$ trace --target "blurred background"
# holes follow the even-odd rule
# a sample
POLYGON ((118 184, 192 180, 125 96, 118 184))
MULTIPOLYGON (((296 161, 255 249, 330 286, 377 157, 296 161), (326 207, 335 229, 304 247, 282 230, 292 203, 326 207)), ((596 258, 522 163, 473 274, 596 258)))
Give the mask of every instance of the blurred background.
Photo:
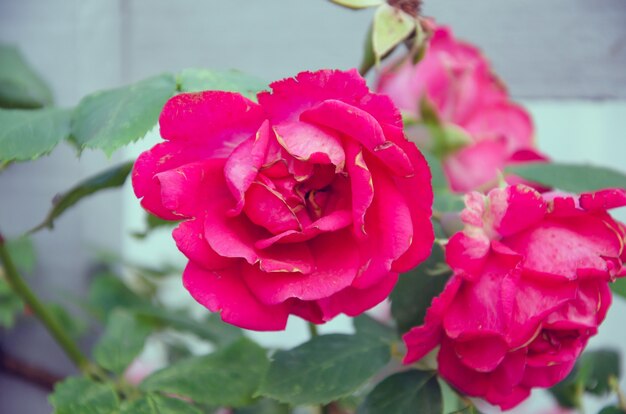
MULTIPOLYGON (((74 107, 83 96, 93 91, 125 84, 167 71, 174 72, 190 67, 221 69, 236 68, 270 81, 293 75, 302 70, 356 67, 360 62, 364 36, 373 13, 369 10, 354 12, 334 6, 326 0, 177 0, 0 0, 0 42, 17 45, 27 59, 53 88, 57 106, 74 107)), ((452 27, 457 36, 481 47, 516 100, 527 106, 534 117, 539 148, 558 161, 588 162, 626 171, 626 0, 552 0, 546 3, 535 0, 425 0, 424 13, 452 27)), ((107 191, 87 200, 57 220, 54 231, 40 231, 34 238, 39 261, 30 281, 42 296, 76 302, 85 293, 96 253, 105 250, 144 264, 173 264, 182 262, 167 231, 162 231, 146 243, 139 243, 129 233, 143 228, 143 214, 128 185, 121 191, 107 191)), ((158 139, 155 132, 152 137, 107 159, 101 152, 86 151, 77 160, 73 149, 63 143, 49 156, 30 163, 14 164, 0 174, 0 227, 5 235, 18 236, 43 219, 55 194, 67 189, 79 180, 121 160, 130 159, 158 139)), ((41 326, 31 318, 26 318, 10 331, 0 330, 0 346, 9 353, 61 375, 73 372, 71 364, 41 326)), ((41 414, 51 412, 44 391, 0 372, 0 413, 41 414)), ((626 331, 623 324, 626 307, 618 298, 592 347, 609 345, 626 352, 626 331)), ((254 337, 271 345, 289 346, 304 340, 305 327, 292 319, 287 335, 259 334, 254 337)), ((539 396, 517 412, 536 413, 548 404, 546 397, 539 396)), ((324 332, 349 329, 347 320, 340 319, 320 329, 324 332)), ((180 289, 178 280, 171 285, 174 292, 180 289)), ((591 412, 596 412, 597 404, 590 401, 591 412)), ((625 211, 618 211, 619 218, 626 220, 625 211)))

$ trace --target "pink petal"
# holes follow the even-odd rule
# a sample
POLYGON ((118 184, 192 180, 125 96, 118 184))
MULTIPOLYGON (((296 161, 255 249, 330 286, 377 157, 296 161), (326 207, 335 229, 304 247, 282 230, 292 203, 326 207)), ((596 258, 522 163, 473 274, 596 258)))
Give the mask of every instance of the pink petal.
POLYGON ((377 284, 368 288, 360 289, 350 286, 329 297, 320 299, 317 302, 322 312, 324 320, 327 321, 342 313, 352 317, 357 316, 379 304, 388 297, 396 283, 398 277, 397 273, 390 272, 379 280, 377 284))
POLYGON ((360 243, 360 249, 362 256, 362 263, 369 263, 360 273, 354 284, 357 288, 366 288, 377 282, 382 277, 390 272, 392 263, 404 254, 412 243, 413 235, 413 225, 410 211, 403 196, 385 170, 366 159, 371 166, 374 194, 373 202, 367 212, 365 223, 365 231, 368 237, 360 243))
POLYGON ((598 191, 594 193, 581 194, 580 199, 580 206, 584 209, 590 211, 606 210, 626 206, 626 189, 622 188, 615 188, 613 189, 609 189, 598 191))
POLYGON ((494 230, 502 236, 506 237, 538 223, 543 219, 546 212, 546 204, 540 193, 530 187, 524 185, 508 186, 504 189, 497 189, 491 190, 488 194, 489 205, 484 220, 491 222, 494 230))
POLYGON ((178 248, 188 259, 207 269, 219 269, 229 267, 233 265, 233 260, 219 255, 209 246, 204 236, 204 220, 197 217, 196 219, 185 221, 179 224, 172 234, 178 248))
POLYGON ((479 372, 490 372, 495 370, 505 358, 509 348, 507 344, 501 337, 488 335, 466 341, 454 341, 454 349, 460 361, 468 367, 479 372))
POLYGON ((162 205, 173 214, 180 218, 203 217, 206 205, 210 203, 214 193, 223 193, 224 187, 223 177, 224 159, 210 159, 183 165, 157 174, 155 178, 160 183, 162 205))
POLYGON ((374 189, 372 180, 372 176, 364 159, 362 151, 356 143, 349 140, 346 144, 347 162, 346 169, 350 178, 352 197, 352 217, 354 233, 358 239, 362 240, 367 234, 365 230, 365 215, 373 200, 374 196, 374 189))
POLYGON ((573 360, 562 364, 538 367, 527 366, 522 383, 524 385, 531 388, 540 387, 548 388, 563 380, 571 371, 575 363, 575 360, 573 360))
POLYGON ((409 248, 392 264, 392 270, 398 272, 405 272, 410 270, 429 256, 434 240, 434 231, 431 222, 433 195, 430 170, 424 157, 414 143, 408 141, 400 129, 390 126, 383 126, 386 136, 404 150, 411 161, 415 173, 409 177, 394 177, 396 185, 410 210, 413 231, 412 238, 409 248))
POLYGON ((268 121, 265 121, 256 133, 256 135, 250 137, 237 146, 227 160, 224 169, 224 174, 229 188, 237 202, 236 206, 232 214, 238 214, 242 210, 244 203, 244 195, 247 190, 256 177, 260 168, 264 163, 267 156, 269 142, 274 138, 274 134, 270 129, 268 121))
POLYGON ((402 337, 407 347, 407 354, 402 362, 408 364, 418 361, 422 358, 438 345, 441 340, 443 332, 442 327, 442 321, 445 313, 451 304, 454 303, 457 293, 464 282, 462 278, 454 274, 447 283, 442 293, 437 297, 433 299, 430 307, 428 308, 423 325, 418 327, 413 328, 402 337))
POLYGON ((272 92, 263 92, 258 95, 258 101, 275 124, 284 122, 297 120, 301 112, 325 100, 334 99, 340 100, 360 108, 371 114, 381 122, 392 124, 398 126, 402 125, 400 114, 387 96, 371 94, 365 82, 355 69, 347 71, 331 70, 322 70, 314 72, 301 72, 294 78, 284 79, 271 84, 272 92))
POLYGON ((509 247, 518 252, 525 257, 524 264, 524 269, 541 274, 550 274, 562 276, 574 280, 580 272, 587 273, 592 272, 608 275, 609 267, 604 257, 619 257, 621 250, 621 243, 615 232, 605 225, 603 221, 591 216, 581 216, 560 220, 556 219, 546 220, 540 225, 507 238, 506 243, 509 247))
POLYGON ((395 175, 406 176, 413 174, 414 170, 408 157, 405 152, 392 142, 387 140, 379 123, 372 115, 358 108, 337 100, 328 100, 302 113, 301 119, 308 122, 334 129, 359 142, 385 164, 395 175))
POLYGON ((342 170, 345 163, 345 155, 340 138, 335 133, 305 122, 292 122, 278 125, 274 127, 278 143, 292 156, 301 161, 324 164, 331 163, 337 167, 337 170, 342 170))
POLYGON ((224 158, 231 154, 234 148, 257 131, 264 120, 264 113, 260 106, 237 93, 217 91, 206 91, 197 93, 185 93, 174 96, 165 105, 159 119, 161 134, 164 139, 172 141, 186 141, 186 145, 201 145, 212 158, 224 158))
MULTIPOLYGON (((307 274, 278 272, 270 275, 255 267, 248 267, 244 268, 243 276, 247 284, 256 297, 265 304, 277 304, 292 298, 304 300, 315 300, 327 297, 349 286, 356 275, 359 257, 348 233, 344 231, 337 233, 329 233, 319 236, 308 242, 314 264, 312 269, 307 274)), ((270 249, 280 248, 293 249, 304 243, 287 245, 276 245, 270 249)))
POLYGON ((250 292, 241 279, 240 270, 236 267, 214 271, 205 270, 190 261, 183 274, 183 284, 196 301, 214 312, 220 312, 221 316, 224 321, 243 328, 264 331, 284 329, 289 315, 289 310, 286 304, 268 306, 258 301, 250 292))
POLYGON ((244 211, 247 216, 252 222, 265 228, 270 232, 274 234, 279 234, 286 231, 293 231, 302 229, 300 223, 296 215, 287 204, 280 194, 265 185, 258 182, 253 182, 246 193, 246 203, 244 207, 244 211))
POLYGON ((496 183, 499 171, 503 171, 507 158, 507 142, 503 139, 497 139, 495 140, 486 140, 465 147, 445 158, 443 163, 444 171, 448 180, 452 190, 458 192, 466 192, 479 189, 486 186, 493 187, 496 183))
POLYGON ((527 112, 522 107, 507 101, 500 101, 498 102, 473 112, 469 119, 463 123, 464 129, 471 135, 479 140, 505 138, 508 153, 511 154, 518 150, 533 147, 533 129, 532 120, 527 112))

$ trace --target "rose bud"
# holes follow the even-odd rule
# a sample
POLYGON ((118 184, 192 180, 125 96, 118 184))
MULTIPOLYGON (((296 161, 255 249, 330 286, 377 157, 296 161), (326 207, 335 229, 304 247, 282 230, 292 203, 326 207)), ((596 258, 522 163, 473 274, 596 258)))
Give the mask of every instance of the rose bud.
POLYGON ((468 43, 455 39, 450 29, 433 25, 432 32, 423 58, 416 64, 405 58, 384 68, 378 81, 377 92, 389 95, 397 106, 410 118, 418 121, 417 126, 407 127, 407 135, 419 145, 430 149, 442 158, 445 174, 453 191, 460 192, 493 188, 497 184, 498 172, 503 170, 507 165, 546 159, 534 147, 532 120, 524 108, 510 101, 507 92, 501 83, 492 73, 488 62, 478 49, 468 43), (429 122, 422 117, 425 109, 430 110, 441 125, 433 126, 438 132, 424 126, 420 121, 429 122))
POLYGON ((626 189, 611 189, 578 196, 559 194, 542 194, 524 184, 490 191, 487 196, 472 192, 466 196, 466 208, 462 213, 465 229, 451 238, 446 248, 446 259, 454 273, 441 294, 432 301, 423 325, 412 329, 403 337, 408 349, 404 362, 408 364, 419 360, 438 345, 438 368, 442 377, 463 393, 482 398, 505 409, 513 407, 526 398, 533 387, 551 387, 566 377, 589 340, 604 319, 612 298, 609 284, 614 278, 626 275, 624 242, 626 231, 624 225, 612 219, 606 210, 626 205, 626 189))
POLYGON ((185 220, 172 232, 178 247, 189 259, 182 282, 196 300, 231 324, 254 330, 283 330, 291 313, 314 323, 323 323, 342 313, 355 316, 385 300, 400 274, 428 257, 434 237, 430 221, 432 198, 429 169, 420 151, 403 136, 401 116, 388 97, 371 93, 356 71, 323 70, 303 73, 271 84, 272 92, 260 92, 257 104, 236 93, 209 91, 175 96, 166 104, 160 117, 160 132, 165 141, 139 156, 132 175, 135 193, 146 210, 167 220, 185 220))

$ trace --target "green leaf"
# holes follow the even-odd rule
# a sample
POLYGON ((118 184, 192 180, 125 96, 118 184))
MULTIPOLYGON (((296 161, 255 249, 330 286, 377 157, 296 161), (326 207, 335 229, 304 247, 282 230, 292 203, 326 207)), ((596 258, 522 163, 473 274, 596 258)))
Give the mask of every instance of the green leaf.
POLYGON ((135 316, 124 310, 115 310, 109 317, 105 331, 102 337, 96 345, 93 352, 95 360, 103 367, 118 374, 122 374, 124 371, 142 350, 144 346, 146 338, 150 333, 150 327, 138 320, 135 316))
POLYGON ((606 188, 626 188, 626 174, 610 168, 579 164, 542 163, 536 162, 506 168, 506 173, 519 176, 528 180, 565 191, 577 193, 588 192, 594 191, 606 188))
POLYGON ((87 325, 85 321, 72 316, 63 306, 55 303, 49 303, 45 305, 48 312, 69 335, 74 338, 78 338, 84 334, 87 328, 87 325))
POLYGON ((6 281, 2 277, 2 270, 0 267, 0 327, 10 328, 13 326, 18 315, 24 311, 24 305, 21 300, 12 290, 6 281))
POLYGON ((382 4, 376 11, 373 22, 372 44, 377 60, 379 60, 412 34, 416 26, 416 20, 406 13, 387 4, 382 4))
POLYGON ((390 296, 391 302, 391 313, 396 321, 400 333, 404 333, 410 329, 423 323, 426 312, 433 298, 442 292, 452 272, 445 262, 443 247, 435 243, 430 257, 416 268, 409 272, 401 275, 397 284, 390 296))
POLYGON ((626 299, 626 278, 621 278, 610 284, 610 286, 613 292, 614 293, 620 296, 625 299, 626 299))
POLYGON ((96 275, 90 287, 88 297, 88 302, 91 308, 101 320, 106 320, 113 310, 119 308, 135 308, 145 306, 149 303, 129 289, 119 277, 111 273, 101 273, 96 275))
POLYGON ((598 414, 626 414, 626 412, 620 409, 619 407, 615 406, 606 406, 608 407, 604 407, 598 414))
POLYGON ((176 398, 171 398, 152 393, 150 393, 143 396, 139 399, 131 402, 125 403, 121 406, 120 414, 202 414, 201 410, 186 402, 176 398))
POLYGON ((164 74, 128 86, 94 93, 83 98, 74 111, 72 119, 72 129, 73 141, 81 148, 93 148, 100 149, 109 155, 116 150, 141 138, 156 125, 160 113, 165 103, 176 92, 176 83, 172 74, 164 74))
POLYGON ((0 107, 5 108, 38 108, 52 104, 52 94, 50 89, 42 79, 30 66, 16 47, 7 45, 0 44, 0 107))
POLYGON ((140 388, 146 391, 158 391, 187 397, 199 403, 237 407, 253 403, 253 395, 258 388, 260 380, 267 369, 269 363, 264 349, 248 339, 242 338, 233 344, 210 355, 190 358, 176 363, 168 367, 154 373, 144 380, 140 388))
POLYGON ((390 347, 382 341, 368 336, 335 334, 315 337, 310 341, 289 351, 279 351, 275 353, 267 374, 258 393, 293 405, 302 404, 316 404, 327 403, 353 392, 387 364, 390 358, 390 347))
POLYGON ((290 414, 291 410, 288 405, 282 404, 274 400, 263 398, 259 400, 259 401, 252 405, 247 407, 237 408, 233 410, 233 414, 290 414))
POLYGON ((379 6, 386 2, 383 0, 331 0, 331 2, 344 7, 356 10, 361 9, 379 6))
POLYGON ((8 240, 5 242, 5 246, 16 267, 20 272, 28 274, 33 272, 36 261, 36 254, 32 240, 28 236, 24 236, 17 238, 8 240))
POLYGON ((359 73, 364 77, 369 71, 377 62, 373 47, 373 24, 370 25, 366 34, 365 41, 363 47, 363 56, 360 63, 359 68, 359 73))
POLYGON ((353 322, 356 333, 361 336, 371 336, 390 343, 395 341, 397 339, 397 335, 395 329, 378 321, 366 314, 363 314, 353 319, 353 322))
POLYGON ((240 93, 250 99, 255 100, 258 92, 268 88, 267 82, 253 76, 234 70, 220 71, 190 68, 182 71, 178 76, 178 81, 181 92, 197 92, 211 90, 227 91, 240 93))
POLYGON ((621 372, 620 368, 621 366, 620 355, 618 351, 607 349, 599 349, 601 350, 587 351, 581 356, 578 362, 580 369, 581 376, 584 382, 586 392, 600 396, 605 395, 611 392, 610 378, 620 378, 621 372))
POLYGON ((49 398, 50 402, 54 408, 54 414, 118 414, 119 402, 118 398, 111 384, 105 383, 97 383, 85 378, 73 377, 57 384, 56 383, 54 392, 49 398))
POLYGON ((228 345, 243 337, 243 333, 241 329, 225 323, 221 319, 218 314, 212 314, 205 320, 197 321, 189 317, 188 315, 171 310, 152 306, 143 306, 132 310, 136 315, 146 322, 159 327, 169 327, 181 331, 185 331, 194 334, 203 339, 205 339, 220 347, 228 345))
POLYGON ((440 386, 434 373, 415 370, 408 370, 390 376, 381 382, 372 390, 358 410, 357 414, 410 414, 418 412, 422 414, 443 414, 443 404, 440 386))
POLYGON ((70 129, 70 111, 56 108, 33 110, 7 109, 0 109, 0 146, 0 165, 13 161, 20 161, 33 160, 50 152, 62 140, 68 137, 70 129))
POLYGON ((37 231, 46 227, 53 228, 54 221, 68 209, 86 197, 105 189, 120 187, 124 184, 133 166, 133 162, 127 162, 113 167, 83 181, 82 181, 66 192, 58 195, 52 201, 53 206, 42 223, 29 232, 32 233, 37 231))

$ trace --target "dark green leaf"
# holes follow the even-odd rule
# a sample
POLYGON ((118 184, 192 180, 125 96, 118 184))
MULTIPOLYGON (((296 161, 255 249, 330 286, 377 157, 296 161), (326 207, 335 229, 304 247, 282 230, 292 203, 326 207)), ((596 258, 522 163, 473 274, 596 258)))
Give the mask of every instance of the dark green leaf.
POLYGON ((367 397, 364 403, 359 407, 358 414, 411 414, 415 413, 426 414, 443 414, 443 404, 440 386, 434 373, 415 370, 408 370, 390 376, 377 385, 367 397))
POLYGON ((251 99, 255 100, 258 92, 268 88, 267 82, 255 77, 235 70, 223 71, 217 71, 205 69, 196 69, 192 68, 183 70, 178 76, 178 80, 181 92, 197 92, 211 90, 237 92, 251 99))
POLYGON ((625 299, 626 299, 626 278, 619 278, 614 282, 610 285, 613 292, 614 293, 620 296, 625 299))
POLYGON ((443 167, 441 162, 432 152, 428 151, 422 151, 422 153, 426 159, 430 169, 432 177, 432 185, 434 190, 441 189, 448 189, 448 183, 446 178, 444 174, 443 167))
POLYGON ((145 379, 140 388, 146 391, 158 391, 187 397, 198 403, 239 407, 253 402, 253 395, 258 388, 260 380, 267 369, 269 363, 264 349, 248 339, 243 338, 229 346, 207 356, 189 358, 156 372, 145 379))
POLYGON ((416 268, 408 273, 402 274, 390 297, 392 315, 396 321, 400 333, 403 333, 414 327, 422 324, 427 310, 433 298, 441 293, 447 281, 452 273, 445 261, 443 248, 439 244, 435 243, 430 257, 416 268))
POLYGON ((52 208, 43 222, 39 225, 30 231, 31 233, 46 227, 52 228, 55 220, 68 209, 84 198, 99 191, 122 186, 126 180, 133 166, 133 162, 126 162, 100 173, 81 182, 66 192, 58 195, 54 198, 52 208))
POLYGON ((32 160, 49 153, 60 141, 68 137, 70 129, 70 111, 56 108, 30 110, 8 109, 0 109, 0 146, 0 165, 13 161, 19 161, 32 160))
POLYGON ((142 350, 146 339, 150 332, 150 328, 147 324, 143 323, 130 313, 124 310, 119 309, 114 311, 108 319, 106 328, 102 337, 96 345, 93 352, 95 360, 103 367, 118 374, 124 373, 124 371, 142 350))
POLYGON ((378 6, 384 3, 384 0, 331 0, 331 2, 344 7, 352 9, 360 9, 378 6))
POLYGON ((575 164, 541 163, 527 163, 522 165, 507 168, 506 173, 516 175, 531 181, 562 190, 577 193, 588 192, 606 188, 626 188, 626 174, 609 168, 589 165, 575 164))
POLYGON ((176 398, 170 398, 156 394, 150 393, 143 396, 139 399, 131 402, 125 403, 121 406, 120 414, 201 414, 201 410, 186 402, 176 398))
POLYGON ((353 319, 354 328, 357 334, 363 336, 371 336, 387 342, 392 342, 397 339, 397 335, 395 329, 378 321, 366 314, 363 314, 353 319))
POLYGON ((621 366, 620 355, 618 351, 606 349, 587 351, 581 356, 578 362, 580 366, 580 372, 584 382, 586 392, 600 396, 605 395, 611 392, 610 378, 620 378, 621 373, 620 366, 621 366))
POLYGON ((290 414, 291 411, 288 405, 282 404, 274 400, 263 398, 259 400, 259 401, 252 405, 247 407, 237 408, 233 410, 233 414, 290 414))
POLYGON ((50 402, 55 409, 53 414, 118 414, 119 400, 111 384, 99 383, 94 382, 85 378, 73 377, 55 385, 55 391, 49 398, 50 402))
POLYGON ((626 412, 622 410, 618 407, 614 406, 606 406, 608 407, 604 407, 598 414, 626 414, 626 412))
POLYGON ((416 25, 416 20, 406 13, 387 4, 383 4, 375 12, 373 23, 372 44, 374 53, 378 61, 391 51, 414 32, 416 25))
POLYGON ((5 45, 0 45, 0 107, 5 108, 38 108, 52 104, 52 94, 50 89, 37 73, 27 63, 18 49, 13 46, 5 45))
POLYGON ((72 119, 72 133, 74 142, 81 148, 96 148, 102 150, 109 155, 116 150, 141 138, 156 125, 160 113, 165 103, 176 92, 176 83, 173 76, 169 74, 164 74, 128 86, 95 93, 83 98, 75 110, 72 119))
POLYGON ((291 350, 276 352, 267 374, 258 393, 294 405, 301 404, 314 404, 327 403, 353 392, 387 364, 390 358, 390 346, 375 338, 366 336, 333 334, 315 337, 310 341, 291 350))

